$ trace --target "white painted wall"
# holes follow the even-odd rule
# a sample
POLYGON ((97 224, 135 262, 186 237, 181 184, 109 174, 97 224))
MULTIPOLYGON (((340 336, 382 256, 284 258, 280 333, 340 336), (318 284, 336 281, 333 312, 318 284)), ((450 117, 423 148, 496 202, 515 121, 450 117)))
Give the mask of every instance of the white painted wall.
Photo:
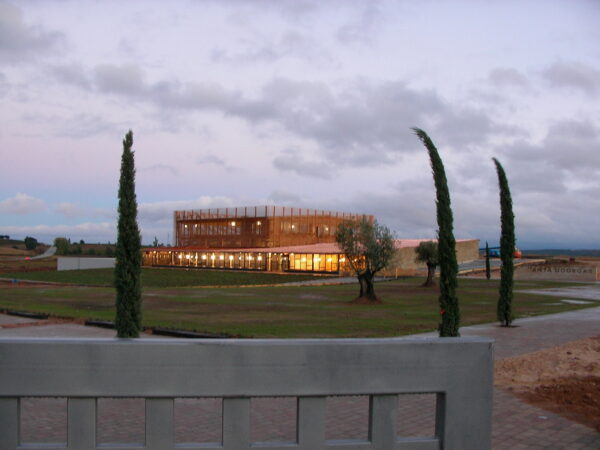
POLYGON ((57 257, 57 271, 74 270, 80 270, 104 268, 113 268, 115 265, 115 258, 99 257, 57 257))

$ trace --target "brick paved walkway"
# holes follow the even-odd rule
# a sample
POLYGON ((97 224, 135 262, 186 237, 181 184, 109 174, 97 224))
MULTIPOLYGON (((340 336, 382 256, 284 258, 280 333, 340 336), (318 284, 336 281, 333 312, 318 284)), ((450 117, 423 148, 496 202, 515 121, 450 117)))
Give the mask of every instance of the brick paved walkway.
MULTIPOLYGON (((506 390, 496 388, 494 394, 493 425, 493 449, 584 449, 597 450, 600 446, 600 433, 550 412, 525 404, 506 390)), ((476 335, 492 337, 496 340, 495 358, 505 358, 559 345, 571 341, 600 334, 600 307, 552 315, 518 320, 513 328, 504 328, 491 324, 461 328, 462 335, 476 335)), ((141 442, 143 438, 144 418, 144 400, 134 399, 99 399, 98 442, 141 442)), ((178 442, 220 442, 221 399, 177 399, 175 406, 176 437, 178 442)), ((21 427, 23 442, 62 442, 66 440, 66 399, 25 399, 22 403, 21 427)), ((252 399, 251 432, 254 441, 293 441, 295 434, 295 399, 291 398, 252 399)), ((327 405, 326 435, 328 439, 366 439, 368 426, 368 397, 329 397, 327 405)), ((433 435, 435 398, 432 394, 400 396, 399 431, 402 436, 433 435)), ((0 336, 26 336, 113 337, 114 331, 69 324, 13 328, 1 328, 7 324, 28 321, 0 315, 0 336)))

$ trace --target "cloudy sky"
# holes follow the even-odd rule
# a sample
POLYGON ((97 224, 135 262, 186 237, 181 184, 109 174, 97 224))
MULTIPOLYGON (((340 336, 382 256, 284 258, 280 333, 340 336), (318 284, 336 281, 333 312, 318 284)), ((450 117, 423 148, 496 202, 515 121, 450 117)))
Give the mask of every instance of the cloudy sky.
POLYGON ((433 237, 436 230, 433 182, 425 150, 409 127, 425 128, 437 145, 446 166, 458 238, 478 238, 496 246, 499 238, 499 208, 497 178, 491 158, 496 156, 505 166, 513 196, 519 247, 600 248, 600 2, 594 0, 398 1, 319 0, 109 1, 26 1, 0 2, 0 233, 22 238, 28 234, 48 243, 57 235, 90 242, 114 241, 121 142, 128 129, 134 130, 139 217, 144 243, 172 240, 172 210, 179 209, 272 204, 373 214, 401 238, 433 237))

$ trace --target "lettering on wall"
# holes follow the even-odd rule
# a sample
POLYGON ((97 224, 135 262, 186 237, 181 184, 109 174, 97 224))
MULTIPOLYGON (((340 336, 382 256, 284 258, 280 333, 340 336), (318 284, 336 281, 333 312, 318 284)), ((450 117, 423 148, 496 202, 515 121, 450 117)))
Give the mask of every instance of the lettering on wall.
POLYGON ((516 279, 531 279, 564 280, 595 281, 598 279, 598 268, 594 266, 590 265, 556 264, 525 264, 517 267, 515 273, 516 279))

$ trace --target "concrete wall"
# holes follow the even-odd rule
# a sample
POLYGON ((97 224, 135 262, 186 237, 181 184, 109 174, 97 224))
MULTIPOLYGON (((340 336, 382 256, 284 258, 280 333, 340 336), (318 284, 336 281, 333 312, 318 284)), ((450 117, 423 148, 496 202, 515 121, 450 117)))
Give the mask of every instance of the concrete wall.
MULTIPOLYGON (((391 264, 378 275, 385 276, 415 275, 421 269, 425 270, 427 265, 415 262, 416 253, 414 247, 400 248, 391 264)), ((479 258, 479 240, 474 239, 472 240, 462 240, 456 242, 456 247, 457 261, 460 263, 475 260, 479 258)))
POLYGON ((57 258, 57 271, 74 270, 97 269, 102 268, 113 268, 115 265, 115 258, 86 257, 61 257, 63 256, 57 258))
POLYGON ((178 340, 90 339, 85 341, 69 339, 0 339, 0 448, 4 450, 39 448, 19 445, 19 399, 23 397, 67 397, 68 449, 96 449, 96 399, 100 397, 144 397, 146 404, 146 428, 145 449, 174 450, 174 397, 217 397, 223 399, 222 441, 202 448, 213 450, 258 450, 292 448, 300 450, 389 450, 447 449, 490 450, 493 370, 493 340, 486 338, 466 337, 461 338, 429 338, 266 340, 178 340), (267 446, 250 442, 250 398, 288 396, 297 397, 297 443, 292 445, 267 446), (334 443, 325 439, 326 397, 338 395, 370 395, 369 442, 338 441, 334 443), (399 393, 436 393, 435 436, 410 437, 397 435, 399 393))
POLYGON ((525 264, 515 267, 515 271, 514 276, 516 280, 544 280, 567 281, 600 281, 600 274, 597 266, 580 264, 533 263, 535 264, 525 264))

